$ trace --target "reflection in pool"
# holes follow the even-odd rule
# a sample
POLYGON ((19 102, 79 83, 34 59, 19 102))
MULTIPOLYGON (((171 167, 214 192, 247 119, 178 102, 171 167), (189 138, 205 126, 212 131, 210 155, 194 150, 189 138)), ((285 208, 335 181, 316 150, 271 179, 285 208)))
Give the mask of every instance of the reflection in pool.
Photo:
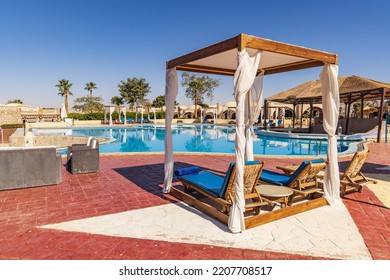
MULTIPOLYGON (((69 129, 34 129, 33 132, 37 135, 55 135, 92 136, 116 139, 112 142, 107 144, 100 145, 100 149, 102 153, 128 152, 164 152, 165 127, 161 126, 146 125, 140 126, 122 127, 116 127, 112 128, 108 127, 80 128, 76 127, 69 129)), ((234 154, 235 150, 235 127, 231 126, 211 125, 177 125, 172 128, 174 152, 205 153, 223 153, 234 154)), ((283 155, 287 156, 308 155, 325 155, 327 151, 327 143, 326 138, 316 139, 282 138, 256 134, 254 140, 254 154, 261 155, 283 155)), ((338 141, 338 153, 346 152, 350 147, 356 146, 356 140, 354 141, 338 141)))

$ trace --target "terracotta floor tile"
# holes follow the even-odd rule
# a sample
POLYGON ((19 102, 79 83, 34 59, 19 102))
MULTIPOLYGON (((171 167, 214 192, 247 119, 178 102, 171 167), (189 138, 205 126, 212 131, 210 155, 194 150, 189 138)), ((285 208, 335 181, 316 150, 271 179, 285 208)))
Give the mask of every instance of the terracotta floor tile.
MULTIPOLYGON (((175 202, 177 199, 162 193, 164 166, 164 155, 133 155, 129 156, 101 156, 101 170, 97 173, 73 175, 62 169, 62 183, 57 186, 53 186, 5 191, 0 191, 0 259, 172 259, 274 259, 323 259, 298 255, 201 245, 164 242, 140 239, 101 236, 72 232, 67 232, 35 228, 36 226, 126 211, 175 202)), ((390 209, 386 208, 368 188, 363 188, 362 193, 352 193, 347 195, 343 201, 350 212, 374 259, 390 259, 390 209)), ((174 155, 175 167, 197 165, 223 174, 234 157, 230 156, 202 156, 174 155)), ((390 158, 382 155, 388 152, 388 146, 375 144, 370 146, 371 153, 364 168, 368 171, 377 172, 375 166, 390 166, 390 158)), ((302 158, 275 158, 255 157, 264 161, 267 169, 278 171, 275 166, 302 162, 302 158)), ((340 166, 345 168, 349 158, 340 158, 340 166)))

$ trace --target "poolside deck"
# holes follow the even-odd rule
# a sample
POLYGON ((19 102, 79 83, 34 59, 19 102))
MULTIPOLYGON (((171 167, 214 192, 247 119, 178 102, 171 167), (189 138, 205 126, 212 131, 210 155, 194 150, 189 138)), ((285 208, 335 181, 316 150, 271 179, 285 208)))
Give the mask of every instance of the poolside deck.
MULTIPOLYGON (((380 180, 378 185, 368 185, 361 193, 348 194, 343 200, 345 206, 336 209, 326 206, 237 234, 230 234, 226 227, 179 202, 173 196, 161 194, 163 180, 163 155, 145 155, 101 156, 101 172, 90 174, 71 175, 63 168, 61 185, 0 192, 0 259, 100 259, 168 260, 233 259, 238 260, 267 259, 271 260, 280 259, 390 259, 390 159, 387 155, 390 144, 374 143, 370 145, 371 153, 362 171, 368 176, 380 180), (347 233, 341 240, 337 239, 341 232, 347 233), (211 235, 205 234, 211 230, 211 235)), ((175 160, 180 165, 190 164, 212 169, 223 173, 234 156, 188 155, 176 155, 175 160)), ((290 164, 304 159, 302 158, 268 158, 263 158, 268 169, 275 169, 275 165, 290 164)), ((341 170, 346 167, 348 157, 339 158, 341 170)))

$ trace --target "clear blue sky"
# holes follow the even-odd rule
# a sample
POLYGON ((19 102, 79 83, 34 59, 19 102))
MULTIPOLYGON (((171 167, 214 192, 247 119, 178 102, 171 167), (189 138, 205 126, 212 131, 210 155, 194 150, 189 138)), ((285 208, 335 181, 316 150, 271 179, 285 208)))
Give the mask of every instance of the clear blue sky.
MULTIPOLYGON (((63 101, 54 85, 61 79, 67 79, 73 83, 70 107, 76 97, 86 96, 85 83, 92 81, 96 83, 98 88, 93 94, 100 95, 108 106, 112 96, 118 95, 118 83, 130 77, 145 78, 152 88, 147 97, 152 101, 156 96, 164 94, 165 82, 165 62, 176 57, 242 33, 335 53, 339 55, 340 75, 357 75, 390 83, 389 65, 390 59, 390 28, 389 15, 390 5, 387 0, 353 1, 346 0, 330 1, 271 1, 249 0, 245 1, 179 0, 155 1, 107 0, 103 1, 81 0, 0 0, 0 104, 12 99, 21 99, 25 104, 46 107, 59 107, 63 101)), ((319 78, 320 67, 307 70, 268 76, 264 79, 265 97, 290 88, 306 81, 319 78)), ((207 101, 208 104, 223 103, 233 100, 232 91, 232 78, 219 77, 224 84, 214 92, 214 101, 207 101)), ((178 102, 182 105, 190 105, 191 101, 185 98, 182 87, 179 91, 178 102)))

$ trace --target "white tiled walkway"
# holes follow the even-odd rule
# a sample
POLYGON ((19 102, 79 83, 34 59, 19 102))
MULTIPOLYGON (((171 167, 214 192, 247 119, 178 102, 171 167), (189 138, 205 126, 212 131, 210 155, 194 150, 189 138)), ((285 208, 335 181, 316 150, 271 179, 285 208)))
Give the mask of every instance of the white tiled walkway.
POLYGON ((245 231, 243 233, 235 234, 230 233, 226 226, 198 211, 182 203, 177 203, 108 215, 44 226, 44 228, 49 228, 68 231, 73 231, 104 235, 158 240, 229 247, 271 251, 331 258, 352 259, 371 259, 369 252, 350 215, 344 205, 335 207, 326 206, 322 207, 245 231))

